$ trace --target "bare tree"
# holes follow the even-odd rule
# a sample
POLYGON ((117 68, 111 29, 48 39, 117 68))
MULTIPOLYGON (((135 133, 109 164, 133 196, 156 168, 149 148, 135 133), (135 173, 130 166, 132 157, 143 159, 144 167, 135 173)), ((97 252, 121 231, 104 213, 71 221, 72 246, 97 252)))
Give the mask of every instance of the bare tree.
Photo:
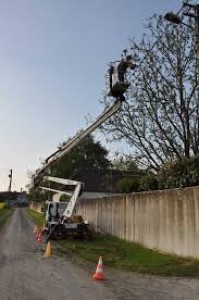
MULTIPOLYGON (((154 16, 149 21, 147 28, 149 34, 144 35, 140 43, 133 40, 130 41, 131 47, 130 53, 138 67, 136 69, 129 79, 132 84, 127 96, 127 101, 124 105, 123 111, 108 121, 106 125, 106 129, 112 140, 123 139, 131 145, 136 161, 151 169, 158 171, 161 165, 167 162, 198 154, 199 150, 199 104, 196 61, 195 42, 194 32, 191 27, 169 25, 162 17, 154 16)), ((107 106, 111 99, 106 97, 104 101, 107 106)))

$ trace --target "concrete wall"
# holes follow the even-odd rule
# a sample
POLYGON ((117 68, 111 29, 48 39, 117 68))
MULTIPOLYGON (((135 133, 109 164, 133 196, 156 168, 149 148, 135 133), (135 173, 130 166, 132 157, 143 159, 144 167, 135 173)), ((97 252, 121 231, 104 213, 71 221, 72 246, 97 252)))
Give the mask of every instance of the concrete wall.
POLYGON ((29 208, 36 211, 40 213, 44 213, 43 212, 42 210, 43 210, 45 205, 42 203, 34 201, 36 202, 31 201, 33 202, 29 202, 29 208))
POLYGON ((77 213, 80 214, 94 226, 96 230, 102 233, 107 233, 129 241, 139 243, 151 249, 156 249, 170 253, 185 256, 190 256, 199 258, 199 187, 192 187, 194 188, 177 189, 158 191, 137 193, 116 197, 111 197, 99 199, 89 199, 79 202, 77 213))

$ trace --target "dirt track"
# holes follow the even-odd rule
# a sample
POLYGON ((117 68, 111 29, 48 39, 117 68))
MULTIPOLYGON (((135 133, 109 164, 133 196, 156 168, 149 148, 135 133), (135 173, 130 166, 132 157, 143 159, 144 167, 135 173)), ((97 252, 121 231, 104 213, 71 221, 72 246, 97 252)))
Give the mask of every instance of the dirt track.
MULTIPOLYGON (((49 260, 44 258, 44 252, 40 251, 36 251, 36 247, 33 232, 33 225, 26 215, 24 209, 20 208, 15 210, 14 214, 9 225, 5 229, 1 231, 0 248, 0 300, 15 300, 32 299, 36 300, 47 299, 61 299, 76 300, 80 299, 85 300, 92 299, 116 299, 116 298, 103 283, 93 281, 89 275, 83 270, 60 258, 52 256, 49 260)), ((46 248, 44 244, 42 248, 46 248)))
MULTIPOLYGON (((118 299, 122 300, 139 299, 166 299, 199 299, 199 280, 195 279, 173 278, 166 278, 136 274, 105 268, 105 274, 108 279, 104 282, 96 282, 91 279, 93 271, 93 265, 82 264, 78 262, 79 266, 68 258, 57 257, 54 255, 49 259, 44 259, 44 252, 36 250, 36 246, 33 233, 33 224, 28 218, 23 208, 15 209, 15 211, 10 223, 0 234, 0 299, 3 300, 33 300, 41 300, 45 299, 52 300, 57 300, 61 299, 74 300, 82 299, 91 300, 118 299)), ((45 244, 42 244, 43 250, 45 249, 45 244)))

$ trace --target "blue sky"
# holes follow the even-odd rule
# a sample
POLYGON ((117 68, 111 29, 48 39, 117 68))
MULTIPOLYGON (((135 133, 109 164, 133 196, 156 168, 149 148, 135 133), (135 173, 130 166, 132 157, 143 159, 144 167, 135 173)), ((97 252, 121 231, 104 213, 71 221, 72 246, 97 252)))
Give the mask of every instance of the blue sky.
MULTIPOLYGON (((181 6, 181 0, 144 0, 140 1, 128 0, 30 0, 0 0, 0 111, 1 124, 0 129, 1 142, 0 153, 0 190, 7 190, 9 169, 13 168, 13 190, 21 190, 29 181, 27 170, 33 171, 40 166, 40 160, 45 158, 55 150, 59 143, 74 135, 79 130, 86 127, 85 116, 91 115, 94 120, 104 108, 99 103, 102 90, 105 86, 105 80, 104 75, 107 69, 107 65, 110 61, 118 59, 123 49, 128 46, 128 40, 132 37, 140 38, 144 32, 144 25, 149 17, 155 13, 162 14, 171 10, 177 11, 181 6)), ((106 145, 110 151, 123 151, 123 144, 118 142, 117 146, 106 145)), ((104 136, 97 132, 97 136, 104 144, 104 136)))

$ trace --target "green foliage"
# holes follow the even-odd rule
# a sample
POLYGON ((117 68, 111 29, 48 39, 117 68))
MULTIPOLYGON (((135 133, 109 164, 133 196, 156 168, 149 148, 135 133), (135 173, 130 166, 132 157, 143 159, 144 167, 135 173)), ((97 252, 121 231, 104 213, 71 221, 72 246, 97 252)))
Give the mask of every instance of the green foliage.
POLYGON ((137 177, 131 178, 125 178, 119 181, 119 190, 122 192, 126 193, 142 191, 156 190, 160 187, 159 186, 158 176, 152 173, 148 173, 148 174, 137 177))
POLYGON ((0 210, 3 209, 7 208, 7 204, 2 202, 1 204, 0 202, 0 210))
POLYGON ((139 168, 136 162, 132 156, 131 155, 119 156, 119 158, 117 153, 116 156, 112 162, 112 167, 117 170, 129 172, 131 172, 132 175, 142 175, 146 173, 145 171, 139 168))
POLYGON ((140 191, 163 189, 183 187, 194 186, 199 185, 199 156, 189 158, 185 157, 179 160, 173 162, 167 163, 162 166, 157 174, 150 173, 140 178, 140 191))
POLYGON ((28 201, 32 201, 41 202, 45 201, 48 199, 48 195, 47 192, 41 191, 41 190, 37 188, 33 188, 31 189, 30 189, 27 195, 28 201))
POLYGON ((135 192, 139 190, 140 182, 139 184, 139 179, 137 178, 125 178, 121 180, 120 180, 118 184, 119 190, 121 192, 126 193, 135 192))
POLYGON ((199 156, 194 156, 196 157, 189 157, 191 158, 184 157, 184 158, 180 160, 176 160, 175 162, 165 164, 161 169, 159 173, 159 187, 162 188, 170 188, 179 187, 192 186, 199 185, 199 156))
POLYGON ((88 242, 77 240, 75 244, 75 250, 74 247, 74 241, 69 239, 60 242, 62 248, 60 251, 62 255, 70 257, 70 259, 74 258, 77 262, 77 258, 94 263, 96 263, 100 255, 102 255, 104 263, 107 266, 139 273, 145 273, 172 276, 188 276, 199 277, 199 261, 197 260, 187 258, 183 258, 162 253, 145 248, 137 244, 128 242, 111 236, 104 236, 98 235, 88 242))
POLYGON ((44 214, 39 213, 31 209, 27 209, 26 211, 27 213, 36 225, 41 226, 45 223, 45 218, 44 214))
POLYGON ((118 156, 113 160, 112 165, 113 169, 119 170, 123 172, 124 172, 124 178, 122 179, 118 182, 118 188, 120 192, 126 193, 135 192, 140 190, 140 181, 142 177, 146 174, 146 171, 140 169, 135 161, 132 156, 128 155, 124 156, 122 156, 118 157, 118 156))
POLYGON ((194 186, 199 185, 199 156, 195 156, 187 158, 187 157, 162 165, 158 173, 154 174, 154 173, 144 173, 140 176, 135 179, 127 178, 122 179, 119 183, 119 188, 121 192, 128 193, 138 191, 147 191, 152 190, 173 188, 194 186))
POLYGON ((60 201, 61 202, 67 202, 70 198, 70 196, 63 194, 62 196, 61 194, 60 201))
POLYGON ((158 179, 157 175, 153 174, 154 173, 150 173, 144 176, 140 179, 140 189, 141 191, 154 190, 158 189, 159 185, 158 184, 158 179))
POLYGON ((14 210, 9 208, 3 208, 5 209, 1 209, 0 212, 0 228, 3 227, 12 214, 14 210))

